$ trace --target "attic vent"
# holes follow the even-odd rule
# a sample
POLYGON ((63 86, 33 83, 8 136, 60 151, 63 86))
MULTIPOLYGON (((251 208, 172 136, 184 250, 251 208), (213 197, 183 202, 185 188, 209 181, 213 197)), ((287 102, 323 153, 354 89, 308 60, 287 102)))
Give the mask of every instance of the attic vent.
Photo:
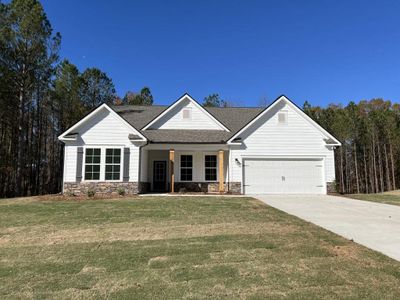
POLYGON ((191 110, 190 108, 186 108, 182 110, 182 118, 185 119, 191 119, 191 110))
POLYGON ((278 124, 282 125, 286 125, 288 122, 288 115, 287 111, 282 111, 278 113, 278 124))

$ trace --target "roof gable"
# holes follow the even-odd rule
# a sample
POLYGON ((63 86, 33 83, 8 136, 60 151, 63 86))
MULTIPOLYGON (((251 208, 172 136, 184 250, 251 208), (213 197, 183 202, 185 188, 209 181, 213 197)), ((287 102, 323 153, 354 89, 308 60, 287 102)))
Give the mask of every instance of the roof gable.
POLYGON ((205 109, 189 95, 185 94, 166 109, 145 126, 144 126, 142 130, 155 129, 163 129, 194 130, 220 130, 229 132, 230 130, 210 113, 210 112, 205 109))
POLYGON ((254 126, 255 123, 279 105, 283 104, 287 104, 290 108, 300 116, 307 122, 321 132, 322 135, 326 137, 325 142, 331 146, 340 146, 341 144, 335 137, 328 132, 312 119, 288 98, 286 96, 282 95, 275 100, 272 104, 267 107, 260 113, 235 134, 226 142, 229 144, 235 144, 240 135, 250 128, 254 126))
POLYGON ((57 138, 62 141, 66 141, 71 140, 71 136, 73 132, 75 137, 76 133, 73 131, 75 131, 82 127, 96 116, 100 114, 105 111, 115 118, 120 121, 121 125, 128 129, 130 133, 137 135, 142 142, 147 140, 143 134, 129 123, 117 113, 106 104, 104 103, 99 106, 79 121, 72 126, 57 138))

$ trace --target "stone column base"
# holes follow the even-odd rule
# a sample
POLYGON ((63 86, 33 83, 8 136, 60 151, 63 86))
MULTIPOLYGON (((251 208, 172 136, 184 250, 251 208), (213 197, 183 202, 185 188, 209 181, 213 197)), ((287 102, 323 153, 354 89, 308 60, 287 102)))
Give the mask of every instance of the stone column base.
POLYGON ((335 182, 326 182, 327 192, 328 193, 337 193, 337 189, 336 184, 335 182))

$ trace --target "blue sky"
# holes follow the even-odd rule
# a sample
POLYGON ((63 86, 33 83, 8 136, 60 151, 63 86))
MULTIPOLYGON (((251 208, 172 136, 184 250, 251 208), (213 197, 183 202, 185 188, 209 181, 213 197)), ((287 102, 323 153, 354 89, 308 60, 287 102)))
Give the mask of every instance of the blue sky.
POLYGON ((271 101, 281 94, 286 95, 301 106, 306 99, 314 105, 326 105, 333 102, 344 103, 377 97, 382 97, 396 102, 400 102, 400 1, 330 1, 324 0, 304 1, 244 1, 224 0, 202 1, 118 1, 76 1, 46 0, 42 2, 54 30, 62 33, 61 58, 67 58, 81 69, 94 66, 103 70, 112 78, 119 95, 123 96, 128 89, 136 91, 145 86, 149 86, 157 104, 169 104, 185 92, 189 93, 200 102, 208 94, 219 93, 222 98, 234 101, 241 106, 258 106, 261 97, 271 101))

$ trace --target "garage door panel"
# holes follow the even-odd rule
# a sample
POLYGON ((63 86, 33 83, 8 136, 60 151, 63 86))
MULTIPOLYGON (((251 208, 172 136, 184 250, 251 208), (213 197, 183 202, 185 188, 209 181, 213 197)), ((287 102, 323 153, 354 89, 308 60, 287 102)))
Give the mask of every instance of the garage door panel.
POLYGON ((323 173, 323 161, 320 159, 246 159, 243 166, 244 190, 245 194, 280 194, 284 193, 299 194, 303 193, 316 194, 324 194, 323 173))

